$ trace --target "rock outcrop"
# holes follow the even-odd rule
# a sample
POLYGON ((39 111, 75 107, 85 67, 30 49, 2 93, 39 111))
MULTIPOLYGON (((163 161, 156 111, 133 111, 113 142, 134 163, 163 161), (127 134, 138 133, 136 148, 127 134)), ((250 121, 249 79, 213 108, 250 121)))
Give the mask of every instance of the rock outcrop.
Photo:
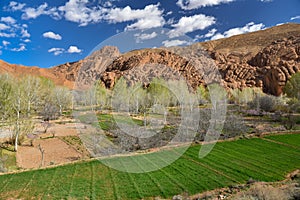
POLYGON ((255 87, 261 87, 264 92, 278 96, 282 93, 282 90, 287 81, 292 75, 300 70, 300 32, 298 36, 293 36, 275 41, 271 44, 264 48, 262 50, 252 57, 248 54, 236 53, 223 54, 216 51, 209 52, 214 60, 215 60, 222 75, 226 87, 234 89, 234 88, 255 87))

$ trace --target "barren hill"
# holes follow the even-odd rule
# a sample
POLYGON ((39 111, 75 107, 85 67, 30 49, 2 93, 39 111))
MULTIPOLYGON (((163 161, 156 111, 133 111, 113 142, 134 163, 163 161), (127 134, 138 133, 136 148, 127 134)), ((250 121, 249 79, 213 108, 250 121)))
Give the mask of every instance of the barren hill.
MULTIPOLYGON (((278 95, 282 93, 282 88, 293 73, 300 71, 300 24, 285 24, 260 31, 234 36, 228 38, 194 44, 183 50, 186 51, 200 47, 206 50, 198 57, 202 62, 206 62, 207 58, 206 54, 213 59, 221 74, 225 85, 228 88, 262 87, 264 91, 271 94, 278 95)), ((149 82, 149 76, 164 76, 170 74, 165 78, 170 78, 177 73, 189 80, 190 86, 196 86, 200 84, 204 84, 203 77, 195 69, 189 60, 176 53, 179 48, 175 48, 152 49, 135 50, 121 55, 119 51, 116 47, 105 47, 95 52, 90 56, 78 62, 68 63, 47 69, 35 67, 28 67, 13 65, 0 61, 0 73, 10 73, 16 76, 27 74, 38 76, 43 76, 53 80, 57 84, 66 86, 72 88, 76 80, 81 83, 87 84, 95 80, 102 80, 107 87, 112 87, 117 79, 122 76, 126 77, 129 81, 141 81, 145 83, 149 82), (149 66, 155 64, 159 66, 159 70, 149 66), (140 80, 135 80, 137 76, 134 75, 139 75, 140 80), (148 77, 142 76, 145 71, 148 77)))

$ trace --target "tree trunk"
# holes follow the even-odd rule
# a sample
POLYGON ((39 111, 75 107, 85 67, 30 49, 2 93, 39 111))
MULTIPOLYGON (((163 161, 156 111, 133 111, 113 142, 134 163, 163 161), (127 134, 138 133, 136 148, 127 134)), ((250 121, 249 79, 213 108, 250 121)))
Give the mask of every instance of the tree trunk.
POLYGON ((145 129, 147 125, 146 112, 147 111, 144 111, 144 125, 145 129))
POLYGON ((139 106, 139 101, 137 99, 136 104, 136 114, 138 114, 139 106))
MULTIPOLYGON (((14 149, 16 153, 18 149, 18 139, 20 132, 20 111, 17 111, 16 127, 16 131, 15 142, 15 147, 14 149)), ((20 101, 19 99, 18 103, 20 101)))
POLYGON ((31 101, 29 99, 27 107, 27 115, 30 116, 31 105, 31 101))
POLYGON ((164 111, 164 125, 168 124, 167 123, 167 115, 168 113, 166 109, 164 111))
POLYGON ((62 114, 62 105, 60 103, 59 108, 60 117, 62 114))

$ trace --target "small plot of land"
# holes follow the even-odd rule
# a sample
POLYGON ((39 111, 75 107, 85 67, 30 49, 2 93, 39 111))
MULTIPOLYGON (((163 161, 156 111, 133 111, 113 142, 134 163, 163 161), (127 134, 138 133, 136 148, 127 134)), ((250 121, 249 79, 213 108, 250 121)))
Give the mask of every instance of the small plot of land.
MULTIPOLYGON (((163 198, 169 198, 177 194, 187 194, 191 195, 218 188, 245 183, 250 179, 261 181, 276 181, 283 180, 288 173, 296 169, 300 169, 300 152, 299 148, 300 138, 300 134, 292 134, 288 135, 272 136, 265 138, 256 138, 239 140, 231 142, 230 141, 217 143, 211 153, 203 159, 199 159, 198 155, 201 145, 196 145, 189 148, 184 155, 170 165, 153 172, 143 173, 131 173, 121 172, 114 169, 110 168, 98 161, 81 162, 53 168, 37 170, 14 174, 0 176, 0 199, 147 199, 159 196, 163 198)), ((126 169, 129 165, 135 166, 137 170, 148 167, 140 164, 153 159, 152 165, 154 166, 167 161, 160 156, 163 154, 168 158, 169 153, 178 152, 178 147, 174 149, 128 157, 117 157, 109 159, 126 169)))
POLYGON ((50 138, 48 139, 42 140, 38 140, 34 143, 34 147, 25 146, 21 146, 19 147, 19 151, 17 153, 17 160, 18 166, 22 167, 23 168, 37 168, 41 166, 45 166, 64 163, 69 162, 76 160, 77 160, 83 156, 73 148, 60 139, 58 138, 50 138), (40 145, 41 147, 44 152, 44 160, 42 160, 42 156, 40 151, 37 146, 40 145))
POLYGON ((68 123, 60 124, 53 121, 51 126, 45 134, 41 126, 36 127, 34 138, 31 142, 29 138, 25 143, 28 145, 19 146, 16 155, 17 167, 25 169, 36 168, 66 163, 70 162, 84 158, 88 158, 89 154, 79 138, 77 131, 78 131, 75 123, 68 123))

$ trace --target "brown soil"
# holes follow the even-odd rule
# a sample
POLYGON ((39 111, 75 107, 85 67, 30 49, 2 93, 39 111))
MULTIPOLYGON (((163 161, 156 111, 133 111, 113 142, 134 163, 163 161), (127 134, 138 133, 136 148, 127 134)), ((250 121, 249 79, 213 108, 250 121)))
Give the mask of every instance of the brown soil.
POLYGON ((71 123, 59 124, 51 122, 52 126, 47 130, 47 133, 43 133, 43 129, 41 125, 37 124, 35 129, 36 139, 34 139, 31 147, 30 143, 30 139, 24 142, 23 146, 19 146, 18 151, 16 155, 17 162, 17 166, 24 169, 33 168, 45 167, 50 165, 54 165, 66 163, 85 158, 89 157, 89 153, 85 149, 85 147, 81 144, 69 144, 62 139, 67 136, 78 137, 78 135, 75 123, 71 123), (42 155, 41 150, 44 151, 44 160, 42 164, 42 155), (41 149, 42 150, 38 149, 40 144, 41 149), (81 148, 81 151, 77 150, 81 148))
POLYGON ((22 168, 35 168, 47 166, 56 164, 60 164, 77 160, 83 156, 73 148, 58 138, 50 138, 48 139, 38 139, 34 142, 33 147, 29 146, 20 146, 17 155, 17 165, 22 168), (38 147, 40 145, 44 153, 44 160, 42 164, 42 155, 38 147))

